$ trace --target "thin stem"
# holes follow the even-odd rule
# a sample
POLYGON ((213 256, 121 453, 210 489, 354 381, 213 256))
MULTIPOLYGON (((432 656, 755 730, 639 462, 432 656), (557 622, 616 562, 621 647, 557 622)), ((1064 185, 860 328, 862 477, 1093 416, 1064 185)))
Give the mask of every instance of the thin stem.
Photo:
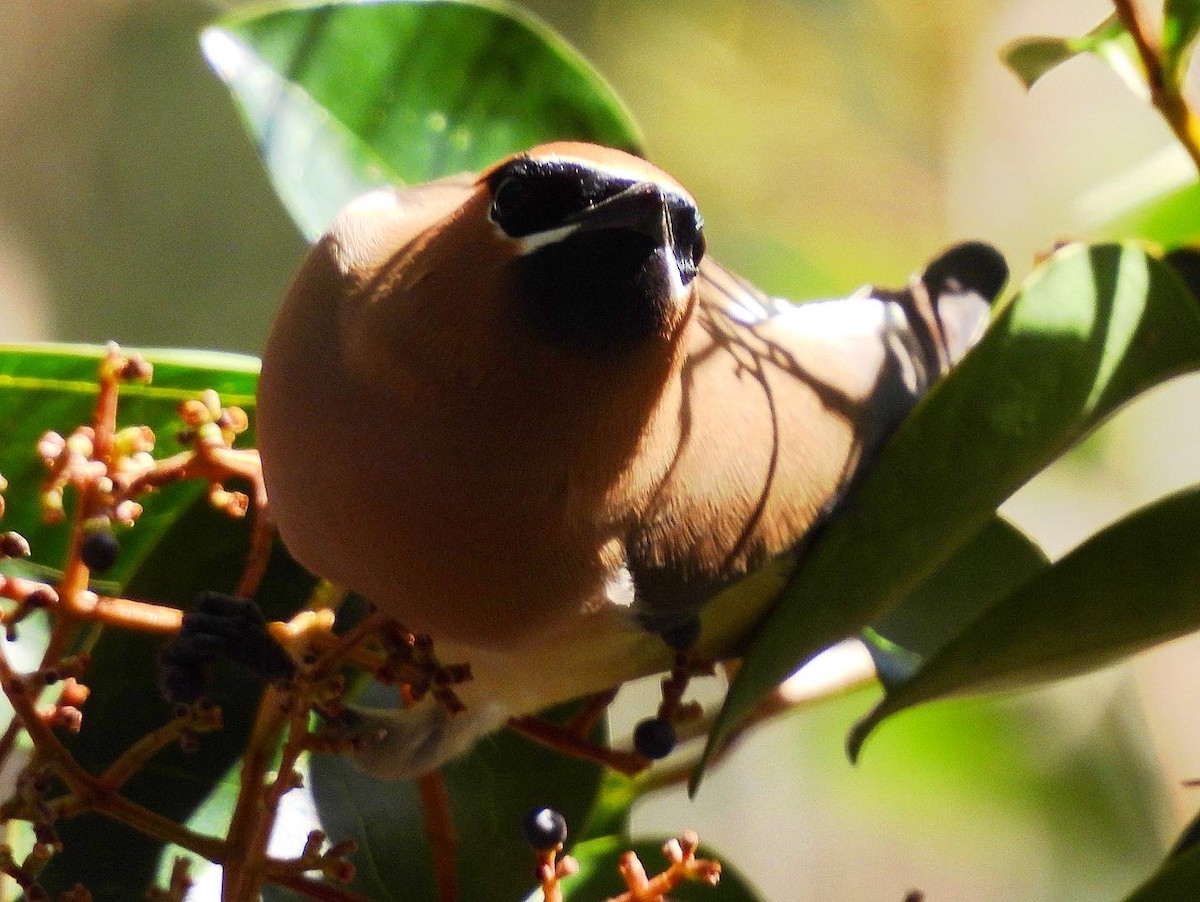
POLYGON ((564 902, 563 892, 557 866, 556 858, 562 848, 561 844, 555 848, 538 852, 538 864, 537 871, 542 890, 543 898, 542 902, 564 902))
POLYGON ((430 843, 436 887, 440 902, 455 902, 458 896, 455 861, 458 841, 452 818, 449 793, 440 771, 434 771, 419 778, 418 787, 425 824, 426 835, 430 843))
POLYGON ((39 753, 51 764, 55 773, 66 785, 73 798, 54 806, 62 814, 92 810, 157 839, 177 844, 213 861, 219 861, 224 857, 225 843, 190 831, 171 820, 146 809, 122 797, 82 768, 38 713, 35 704, 22 679, 11 667, 2 646, 0 646, 0 686, 12 705, 16 716, 25 728, 39 753))
MULTIPOLYGON (((42 659, 42 667, 52 666, 66 653, 78 631, 79 618, 76 606, 88 587, 89 570, 82 561, 80 553, 84 523, 97 512, 101 502, 101 494, 96 480, 89 480, 82 488, 72 517, 68 555, 61 580, 57 588, 59 600, 48 644, 42 659)), ((112 455, 118 405, 119 381, 116 368, 120 358, 116 345, 110 344, 99 369, 99 390, 93 414, 92 457, 104 464, 107 472, 112 472, 112 455)))
POLYGON ((304 897, 324 902, 373 902, 369 898, 340 887, 321 881, 310 879, 294 873, 282 872, 268 874, 269 882, 290 889, 304 897))
POLYGON ((194 728, 194 723, 185 717, 177 717, 144 736, 124 751, 104 772, 98 780, 110 790, 117 790, 122 786, 156 754, 167 747, 177 742, 186 734, 194 728))
MULTIPOLYGON (((783 716, 803 710, 825 701, 846 695, 875 683, 877 679, 874 668, 865 660, 861 666, 847 669, 840 679, 806 691, 796 691, 785 683, 764 699, 748 717, 744 719, 718 751, 709 767, 714 766, 722 761, 737 747, 748 732, 760 725, 783 716)), ((637 796, 688 783, 701 757, 697 754, 679 764, 647 771, 634 777, 637 796)), ((710 716, 696 724, 693 731, 696 736, 707 735, 716 720, 710 716)))
POLYGON ((1134 41, 1141 61, 1145 70, 1152 103, 1158 109, 1200 172, 1200 122, 1183 97, 1177 85, 1172 83, 1163 67, 1160 44, 1155 32, 1150 28, 1134 0, 1113 0, 1117 16, 1134 41))
POLYGON ((600 764, 627 775, 633 775, 645 770, 649 763, 647 759, 635 753, 601 747, 555 724, 534 716, 521 716, 508 719, 507 724, 509 728, 528 739, 557 752, 600 764))
POLYGON ((120 597, 98 596, 88 590, 77 594, 74 609, 75 616, 81 619, 105 625, 158 635, 175 635, 181 628, 183 613, 180 609, 120 597))
POLYGON ((226 902, 238 902, 257 898, 256 865, 262 861, 249 852, 261 830, 261 823, 266 814, 263 787, 270 764, 270 759, 289 720, 289 692, 268 685, 263 694, 254 727, 243 758, 238 797, 227 837, 230 848, 239 850, 239 854, 230 858, 224 870, 222 899, 226 902))

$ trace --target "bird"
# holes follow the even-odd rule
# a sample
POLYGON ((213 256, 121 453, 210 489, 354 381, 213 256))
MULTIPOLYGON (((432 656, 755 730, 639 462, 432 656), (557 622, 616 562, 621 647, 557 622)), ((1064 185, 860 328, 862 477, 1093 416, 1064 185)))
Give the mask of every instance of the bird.
POLYGON ((353 754, 361 768, 384 779, 410 778, 434 770, 513 718, 670 668, 681 631, 698 656, 735 656, 864 468, 922 394, 980 339, 1009 272, 1003 257, 989 245, 972 241, 949 248, 898 290, 865 288, 845 298, 799 304, 769 296, 709 257, 698 203, 679 181, 640 156, 585 143, 556 141, 510 156, 481 172, 366 193, 340 211, 295 275, 265 343, 257 401, 258 442, 272 517, 290 554, 313 573, 360 595, 408 629, 431 637, 439 660, 469 663, 473 679, 457 688, 466 710, 454 714, 431 698, 405 709, 364 709, 370 729, 353 754))

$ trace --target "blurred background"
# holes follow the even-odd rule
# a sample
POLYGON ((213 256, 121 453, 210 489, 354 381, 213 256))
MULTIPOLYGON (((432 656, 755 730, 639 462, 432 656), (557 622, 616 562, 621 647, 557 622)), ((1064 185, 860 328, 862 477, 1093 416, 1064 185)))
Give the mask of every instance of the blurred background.
MULTIPOLYGON (((951 240, 978 236, 1003 248, 1021 278, 1037 253, 1062 238, 1113 235, 1112 221, 1159 190, 1193 177, 1160 120, 1095 58, 1078 59, 1026 93, 998 61, 998 48, 1017 35, 1082 33, 1112 11, 1105 0, 691 0, 530 0, 525 4, 566 35, 608 77, 644 128, 650 156, 692 189, 706 214, 711 252, 771 292, 800 299, 850 291, 864 282, 896 283, 951 240)), ((917 887, 933 900, 1116 900, 1152 871, 1172 837, 1200 806, 1200 793, 1181 784, 1200 775, 1200 643, 1185 639, 1104 673, 1019 696, 941 704, 903 715, 879 731, 856 769, 843 756, 844 733, 875 697, 864 691, 757 731, 690 803, 681 792, 661 793, 637 809, 636 829, 671 833, 690 826, 756 883, 769 900, 895 900, 917 887)), ((0 341, 54 340, 216 348, 256 353, 304 244, 277 202, 224 88, 206 68, 197 46, 197 31, 226 6, 192 0, 4 0, 0 10, 0 341)), ((1005 510, 1055 557, 1123 512, 1200 477, 1199 381, 1168 384, 1125 412, 1009 502, 1005 510)), ((631 722, 646 705, 626 701, 631 722)))

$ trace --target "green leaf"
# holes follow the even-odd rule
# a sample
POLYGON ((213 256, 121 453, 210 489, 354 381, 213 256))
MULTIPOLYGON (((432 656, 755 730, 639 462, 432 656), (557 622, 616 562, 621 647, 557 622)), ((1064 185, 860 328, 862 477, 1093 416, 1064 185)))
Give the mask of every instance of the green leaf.
POLYGON ((1062 248, 1033 273, 1020 292, 997 313, 989 332, 952 374, 935 386, 891 439, 819 539, 754 638, 709 739, 706 761, 742 717, 794 670, 825 647, 875 621, 912 592, 990 519, 999 503, 1127 400, 1170 377, 1200 368, 1200 314, 1193 298, 1166 266, 1133 245, 1077 245, 1062 248))
POLYGON ((229 15, 204 32, 202 44, 211 65, 231 89, 270 172, 276 190, 303 233, 312 240, 322 233, 336 210, 366 188, 389 183, 414 184, 457 172, 480 169, 508 155, 551 140, 584 140, 637 152, 641 139, 635 123, 607 84, 572 47, 532 16, 507 3, 463 0, 392 0, 388 2, 326 2, 229 15))
POLYGON ((1147 96, 1145 74, 1132 38, 1114 13, 1089 32, 1079 38, 1059 37, 1034 37, 1018 39, 1007 44, 1000 52, 1001 58, 1028 90, 1048 72, 1080 54, 1090 52, 1105 60, 1131 89, 1140 96, 1147 96))
POLYGON ((589 812, 587 820, 573 831, 576 840, 585 840, 612 834, 628 832, 631 809, 640 796, 642 791, 637 780, 613 770, 604 769, 598 792, 589 812))
POLYGON ((1165 0, 1162 48, 1163 69, 1169 84, 1175 88, 1180 87, 1186 72, 1193 43, 1200 29, 1200 3, 1195 0, 1165 0))
MULTIPOLYGON (((628 837, 616 835, 587 840, 570 851, 580 865, 579 872, 562 882, 563 894, 570 900, 599 900, 612 898, 627 892, 627 887, 620 875, 619 867, 621 856, 632 850, 642 862, 649 876, 667 868, 667 861, 662 850, 667 839, 640 839, 631 841, 628 837)), ((761 898, 746 879, 724 861, 711 849, 701 845, 697 851, 697 857, 721 860, 722 869, 719 883, 715 887, 698 883, 685 883, 671 892, 670 898, 679 902, 758 902, 761 898)), ((541 892, 537 891, 526 898, 526 902, 541 902, 541 892)))
POLYGON ((1176 902, 1194 897, 1197 887, 1200 883, 1200 845, 1194 845, 1185 852, 1168 858, 1161 868, 1147 881, 1126 898, 1126 902, 1176 902))
POLYGON ((881 681, 889 688, 911 677, 913 670, 959 634, 963 628, 1026 579, 1046 567, 1048 563, 1042 551, 1016 528, 999 517, 995 517, 957 551, 925 582, 873 625, 864 638, 874 659, 881 681))
MULTIPOLYGON (((573 833, 581 828, 597 799, 603 773, 598 766, 542 748, 507 730, 482 740, 470 753, 443 768, 458 838, 458 898, 466 902, 522 898, 535 883, 533 856, 520 830, 525 816, 536 807, 549 806, 563 813, 573 833)), ((334 842, 353 837, 360 846, 354 858, 358 870, 351 888, 381 902, 420 902, 437 897, 417 786, 413 781, 384 783, 359 771, 343 756, 314 755, 310 762, 312 788, 322 826, 334 842)), ((570 716, 566 708, 558 716, 570 716)))
POLYGON ((910 680, 891 688, 885 699, 853 728, 848 748, 855 759, 866 737, 884 718, 913 705, 954 695, 1016 688, 1093 670, 1150 646, 1200 628, 1200 555, 1195 553, 1200 534, 1200 489, 1192 489, 1158 502, 1105 529, 980 616, 935 655, 910 680))
POLYGON ((1114 238, 1132 236, 1169 248, 1200 241, 1200 183, 1193 182, 1147 201, 1105 223, 1100 230, 1102 235, 1114 238))

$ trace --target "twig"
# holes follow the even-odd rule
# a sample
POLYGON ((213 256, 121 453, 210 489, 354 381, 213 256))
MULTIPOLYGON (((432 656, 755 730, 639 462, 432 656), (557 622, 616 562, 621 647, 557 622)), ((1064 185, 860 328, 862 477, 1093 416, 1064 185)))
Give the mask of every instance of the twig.
POLYGON ((565 902, 561 884, 563 880, 579 872, 578 860, 569 855, 562 854, 563 844, 559 843, 555 848, 537 851, 538 860, 536 874, 542 890, 543 898, 542 902, 565 902))
MULTIPOLYGON (((223 902, 251 902, 258 898, 259 883, 266 878, 266 849, 277 815, 278 805, 284 794, 295 786, 298 778, 295 767, 300 755, 312 743, 307 724, 310 701, 351 652, 356 650, 367 634, 366 630, 353 630, 305 668, 304 673, 286 687, 268 686, 263 694, 252 732, 244 753, 238 796, 227 837, 230 848, 238 850, 225 867, 223 902), (264 792, 270 761, 286 731, 287 735, 278 772, 264 792)), ((296 615, 291 624, 273 624, 272 635, 300 659, 310 654, 302 646, 314 647, 331 635, 332 609, 340 595, 318 585, 307 609, 296 615)))
POLYGON ((268 878, 270 882, 294 891, 302 896, 322 902, 374 902, 369 898, 335 885, 293 873, 271 874, 268 878))
POLYGON ((161 750, 179 741, 189 734, 219 729, 221 725, 220 709, 212 706, 192 710, 181 716, 177 716, 167 723, 144 736, 122 753, 104 772, 98 781, 110 790, 117 790, 161 750))
POLYGON ((639 773, 649 766, 648 760, 637 753, 601 747, 557 725, 534 716, 522 716, 508 719, 507 724, 509 728, 528 739, 555 751, 605 766, 629 776, 639 773))
MULTIPOLYGON (((877 682, 876 673, 868 655, 864 652, 861 658, 838 674, 837 678, 812 687, 805 686, 794 677, 786 682, 765 698, 734 730, 715 755, 710 767, 719 763, 735 750, 747 733, 763 723, 813 706, 819 703, 848 694, 877 682)), ((639 795, 687 783, 699 761, 698 755, 679 764, 654 769, 635 776, 637 794, 639 795)), ((712 728, 716 718, 709 716, 689 726, 690 738, 706 735, 712 728)))
POLYGON ((432 863, 439 902, 455 902, 458 896, 456 866, 457 836, 453 823, 449 796, 445 782, 440 771, 433 771, 418 778, 418 786, 427 837, 430 844, 432 863))
POLYGON ((1200 172, 1200 122, 1190 108, 1177 85, 1172 83, 1164 69, 1159 39, 1146 23, 1143 15, 1134 0, 1113 0, 1117 15, 1122 24, 1132 37, 1145 71, 1152 103, 1160 112, 1200 172))
POLYGON ((669 840, 662 850, 670 862, 668 869, 652 877, 648 877, 642 863, 632 851, 626 853, 621 857, 619 868, 628 888, 627 892, 612 898, 607 902, 665 902, 665 894, 688 882, 700 882, 716 885, 719 881, 721 869, 719 862, 694 857, 700 841, 694 831, 687 831, 677 839, 669 840))
POLYGON ((72 796, 50 804, 50 809, 59 816, 90 810, 109 817, 154 838, 179 845, 213 861, 221 861, 224 857, 224 844, 217 840, 190 831, 171 820, 146 809, 122 797, 81 767, 53 732, 49 725, 38 716, 34 701, 20 676, 13 671, 2 646, 0 646, 0 687, 12 705, 16 716, 27 731, 38 753, 67 787, 72 796))
POLYGON ((261 854, 256 860, 253 852, 255 841, 262 831, 262 822, 267 813, 262 791, 271 758, 291 715, 291 691, 268 686, 264 691, 254 726, 243 757, 238 796, 227 837, 230 848, 238 850, 238 855, 230 857, 224 869, 222 899, 226 902, 249 902, 257 898, 257 864, 262 862, 261 854))
POLYGON ((580 708, 564 726, 567 731, 581 737, 589 736, 603 715, 619 693, 620 686, 616 686, 586 698, 580 708))
POLYGON ((77 619, 157 635, 174 635, 180 631, 183 613, 180 609, 120 597, 100 596, 89 590, 75 593, 69 607, 71 615, 77 619))

